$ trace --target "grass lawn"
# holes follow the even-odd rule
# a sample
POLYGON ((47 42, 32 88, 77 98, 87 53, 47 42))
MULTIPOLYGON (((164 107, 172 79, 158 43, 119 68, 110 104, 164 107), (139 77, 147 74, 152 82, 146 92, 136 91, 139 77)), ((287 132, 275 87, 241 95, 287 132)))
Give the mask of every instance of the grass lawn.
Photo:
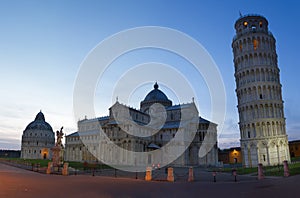
MULTIPOLYGON (((256 167, 250 168, 246 168, 241 167, 237 168, 234 168, 237 172, 238 175, 252 174, 257 173, 257 169, 256 167)), ((222 169, 223 172, 232 172, 233 168, 223 168, 225 169, 222 169)))
POLYGON ((28 164, 32 165, 33 164, 38 164, 39 162, 40 166, 41 167, 46 167, 48 166, 48 162, 50 162, 50 160, 44 159, 29 159, 13 158, 0 158, 2 160, 15 163, 20 164, 28 164))
POLYGON ((292 157, 291 160, 293 162, 300 162, 300 157, 292 157))
POLYGON ((108 165, 96 163, 97 164, 82 162, 67 162, 69 163, 69 167, 70 167, 80 170, 93 169, 91 168, 98 169, 109 169, 113 168, 109 166, 108 165))
MULTIPOLYGON (((2 160, 19 164, 31 164, 29 165, 36 164, 40 164, 40 167, 46 167, 48 166, 48 162, 52 161, 51 160, 37 159, 30 159, 12 158, 0 158, 0 160, 2 160)), ((80 170, 91 169, 93 168, 98 169, 104 169, 111 168, 110 166, 103 164, 81 163, 83 162, 68 162, 70 167, 80 170)))
POLYGON ((290 175, 296 175, 300 174, 300 162, 292 164, 289 165, 290 172, 290 175))
MULTIPOLYGON (((264 166, 263 168, 265 176, 284 176, 284 170, 283 165, 278 165, 276 166, 264 166)), ((234 168, 237 170, 237 174, 242 175, 246 174, 250 174, 257 175, 258 169, 257 167, 249 168, 245 168, 239 167, 241 168, 234 168)), ((289 172, 291 176, 294 175, 300 174, 300 162, 289 163, 289 172)), ((232 168, 225 168, 221 170, 225 172, 231 172, 232 170, 232 168)))

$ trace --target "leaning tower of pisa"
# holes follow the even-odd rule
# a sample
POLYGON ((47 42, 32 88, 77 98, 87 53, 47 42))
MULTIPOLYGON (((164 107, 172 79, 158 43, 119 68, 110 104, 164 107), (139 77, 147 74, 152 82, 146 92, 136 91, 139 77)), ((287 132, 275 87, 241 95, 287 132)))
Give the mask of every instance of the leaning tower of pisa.
POLYGON ((264 165, 273 165, 280 164, 285 160, 290 160, 283 107, 282 95, 277 57, 275 45, 276 41, 272 33, 268 31, 268 22, 265 17, 256 15, 241 16, 236 22, 235 25, 236 34, 233 40, 232 45, 234 60, 236 87, 236 93, 238 101, 239 122, 241 141, 241 146, 243 157, 243 164, 247 167, 254 167, 261 163, 264 165))

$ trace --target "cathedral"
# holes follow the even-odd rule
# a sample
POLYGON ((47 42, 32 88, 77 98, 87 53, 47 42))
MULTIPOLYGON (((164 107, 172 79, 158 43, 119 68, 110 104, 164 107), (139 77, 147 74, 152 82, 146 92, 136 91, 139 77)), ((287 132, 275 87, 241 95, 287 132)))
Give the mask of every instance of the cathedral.
POLYGON ((21 146, 21 158, 26 159, 51 159, 52 155, 51 154, 51 148, 54 146, 55 142, 55 138, 53 130, 49 123, 48 124, 45 120, 44 114, 40 111, 36 116, 35 120, 33 121, 29 124, 28 125, 23 132, 21 146))
MULTIPOLYGON (((136 109, 120 104, 117 100, 109 110, 108 116, 91 119, 85 119, 78 121, 78 131, 66 136, 65 143, 65 161, 94 162, 101 162, 109 164, 120 164, 131 166, 136 165, 140 162, 149 166, 154 164, 159 165, 165 157, 157 158, 150 153, 145 159, 133 159, 133 155, 128 151, 143 153, 163 149, 182 131, 184 136, 189 136, 193 135, 191 140, 183 151, 180 156, 171 161, 171 165, 178 166, 216 166, 218 161, 217 136, 217 125, 199 116, 198 111, 194 102, 185 104, 173 105, 171 100, 159 89, 159 85, 155 83, 154 88, 146 96, 144 100, 140 102, 140 108, 136 109), (184 127, 181 123, 184 112, 189 112, 190 109, 196 109, 196 114, 197 124, 194 131, 189 131, 190 128, 184 127), (156 127, 159 131, 154 134, 147 136, 149 123, 158 123, 162 120, 164 120, 163 124, 156 127), (165 113, 163 117, 158 117, 152 116, 153 106, 158 105, 162 108, 165 113), (128 123, 122 114, 124 109, 128 109, 128 114, 133 123, 128 123), (203 146, 208 148, 204 155, 199 156, 199 149, 203 146), (116 157, 113 157, 113 152, 118 150, 119 148, 123 148, 121 152, 117 152, 116 157), (211 146, 207 146, 206 139, 210 139, 211 146), (134 130, 144 135, 140 136, 134 134, 134 130), (111 141, 114 146, 105 147, 111 141), (117 109, 114 113, 113 109, 117 109), (104 134, 99 132, 101 130, 104 134)), ((180 142, 174 145, 173 149, 178 149, 184 143, 180 142)))

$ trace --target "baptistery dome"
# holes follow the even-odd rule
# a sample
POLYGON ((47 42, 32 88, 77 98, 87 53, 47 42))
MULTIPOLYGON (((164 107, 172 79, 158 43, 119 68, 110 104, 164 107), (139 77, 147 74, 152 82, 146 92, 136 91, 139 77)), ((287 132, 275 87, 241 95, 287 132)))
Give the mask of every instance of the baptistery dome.
POLYGON ((32 130, 36 129, 41 130, 48 130, 52 132, 53 132, 53 130, 49 123, 48 124, 45 120, 44 114, 41 112, 39 112, 36 116, 35 120, 29 124, 28 125, 25 130, 27 130, 31 129, 32 130))

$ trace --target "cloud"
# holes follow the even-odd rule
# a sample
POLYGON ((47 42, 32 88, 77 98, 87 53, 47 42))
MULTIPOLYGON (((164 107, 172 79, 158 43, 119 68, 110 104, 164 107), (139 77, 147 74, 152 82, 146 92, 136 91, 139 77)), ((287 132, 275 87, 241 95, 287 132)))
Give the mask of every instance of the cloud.
POLYGON ((227 117, 224 123, 224 127, 222 131, 218 131, 218 144, 219 148, 223 149, 225 148, 236 147, 240 145, 240 136, 238 122, 236 116, 233 114, 227 114, 227 117))
POLYGON ((5 138, 1 138, 0 141, 0 149, 5 149, 20 150, 21 148, 21 143, 19 139, 5 138))
POLYGON ((300 139, 299 135, 300 127, 300 123, 295 123, 297 122, 288 124, 286 130, 288 135, 288 139, 291 140, 298 140, 300 139))

